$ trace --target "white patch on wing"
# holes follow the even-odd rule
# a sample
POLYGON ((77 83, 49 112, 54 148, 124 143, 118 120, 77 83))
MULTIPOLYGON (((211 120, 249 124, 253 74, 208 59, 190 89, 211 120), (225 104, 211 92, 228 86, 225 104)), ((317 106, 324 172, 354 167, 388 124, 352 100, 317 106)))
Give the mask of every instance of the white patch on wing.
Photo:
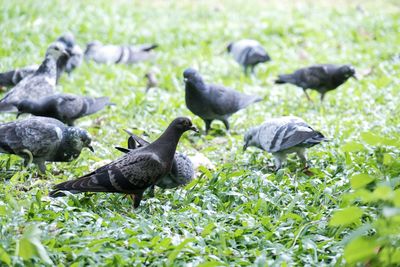
POLYGON ((112 170, 108 170, 108 173, 110 181, 113 187, 121 191, 123 191, 123 190, 119 185, 117 182, 117 181, 114 174, 113 174, 112 170))

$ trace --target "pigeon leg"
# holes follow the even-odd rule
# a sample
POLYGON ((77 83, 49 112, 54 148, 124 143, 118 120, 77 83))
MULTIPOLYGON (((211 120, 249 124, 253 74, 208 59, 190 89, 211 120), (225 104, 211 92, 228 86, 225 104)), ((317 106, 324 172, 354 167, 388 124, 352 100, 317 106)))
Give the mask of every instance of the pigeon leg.
POLYGON ((27 149, 24 149, 20 152, 22 152, 28 156, 29 157, 25 159, 24 162, 24 166, 26 167, 32 163, 33 161, 33 156, 31 152, 27 149))
POLYGON ((302 164, 305 168, 308 168, 307 163, 307 159, 305 151, 305 149, 299 149, 296 153, 300 160, 302 164))
POLYGON ((152 199, 155 195, 155 185, 152 185, 149 190, 151 191, 149 191, 149 195, 152 199))
POLYGON ((134 209, 138 208, 142 199, 143 193, 143 191, 142 191, 140 192, 139 192, 133 195, 133 199, 134 201, 133 205, 134 209))
POLYGON ((248 66, 244 66, 244 72, 247 77, 248 74, 248 66))
POLYGON ((325 95, 325 93, 321 93, 320 99, 322 103, 323 102, 325 95))
POLYGON ((252 65, 251 68, 251 74, 254 75, 255 75, 255 70, 254 72, 255 66, 256 65, 252 65))
POLYGON ((208 134, 208 133, 211 128, 211 124, 212 120, 204 120, 206 128, 206 134, 208 134))
POLYGON ((227 119, 223 119, 222 121, 224 124, 226 128, 226 130, 228 130, 229 132, 230 127, 229 123, 227 119))
POLYGON ((309 96, 305 88, 303 88, 303 90, 308 100, 308 101, 312 102, 312 100, 309 96))
POLYGON ((274 153, 273 156, 274 156, 275 164, 275 171, 277 171, 282 168, 283 163, 286 161, 286 155, 284 154, 278 153, 274 153))
POLYGON ((44 161, 40 161, 42 162, 37 162, 37 165, 41 174, 45 174, 46 172, 46 167, 44 161))

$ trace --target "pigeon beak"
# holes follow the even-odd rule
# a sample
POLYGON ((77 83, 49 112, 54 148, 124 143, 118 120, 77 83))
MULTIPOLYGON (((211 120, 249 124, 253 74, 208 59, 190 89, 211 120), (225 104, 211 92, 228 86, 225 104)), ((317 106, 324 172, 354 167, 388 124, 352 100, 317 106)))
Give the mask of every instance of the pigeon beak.
POLYGON ((185 83, 188 81, 188 78, 185 78, 183 79, 185 83))
POLYGON ((23 114, 23 112, 18 111, 16 117, 16 118, 20 118, 18 117, 23 114))
POLYGON ((243 152, 246 151, 247 147, 248 147, 248 143, 245 143, 243 147, 243 152))
POLYGON ((193 126, 189 128, 191 129, 189 130, 195 131, 193 132, 199 133, 199 131, 195 126, 193 126))
POLYGON ((352 77, 353 78, 356 80, 360 80, 359 79, 355 73, 352 77))
POLYGON ((94 153, 94 148, 90 145, 89 145, 86 147, 90 150, 92 150, 90 151, 94 153))
POLYGON ((66 49, 63 51, 63 55, 70 57, 72 55, 72 51, 70 49, 66 49))

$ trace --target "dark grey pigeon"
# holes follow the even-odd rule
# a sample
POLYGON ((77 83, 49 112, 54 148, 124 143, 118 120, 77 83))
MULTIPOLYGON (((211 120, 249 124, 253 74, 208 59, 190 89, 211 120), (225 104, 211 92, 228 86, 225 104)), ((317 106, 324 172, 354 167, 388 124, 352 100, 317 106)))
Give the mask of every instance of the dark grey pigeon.
POLYGON ((34 74, 25 78, 9 91, 4 98, 0 100, 0 112, 10 112, 17 111, 16 105, 21 101, 26 99, 29 100, 36 100, 46 96, 54 94, 56 85, 57 75, 57 62, 59 58, 68 55, 64 45, 60 42, 56 42, 51 44, 47 50, 45 58, 43 62, 34 74))
POLYGON ((65 67, 65 71, 69 74, 76 68, 81 65, 81 64, 83 60, 83 52, 81 48, 76 44, 74 35, 73 34, 68 32, 58 38, 57 41, 59 41, 65 44, 70 54, 70 56, 66 63, 65 67))
POLYGON ((243 150, 246 150, 250 146, 254 146, 271 153, 274 157, 276 170, 280 169, 286 161, 287 154, 292 153, 296 153, 304 165, 307 166, 307 160, 305 152, 305 149, 316 145, 323 141, 328 141, 320 132, 316 131, 300 118, 293 116, 286 116, 267 120, 262 125, 250 129, 244 136, 244 145, 243 150))
POLYGON ((38 116, 42 116, 55 118, 71 126, 74 125, 74 121, 82 117, 90 115, 99 111, 106 106, 111 104, 108 97, 98 97, 100 98, 89 97, 67 94, 56 94, 54 95, 46 96, 36 101, 28 100, 23 100, 17 104, 18 114, 29 113, 38 116))
POLYGON ((311 99, 306 91, 308 89, 317 90, 321 95, 320 99, 323 101, 324 97, 327 92, 335 89, 345 82, 351 77, 356 78, 355 74, 355 70, 353 66, 349 65, 343 65, 323 64, 321 65, 315 65, 300 69, 291 74, 287 74, 279 75, 279 78, 274 82, 278 84, 290 83, 302 88, 308 100, 311 101, 311 99))
MULTIPOLYGON (((189 158, 183 153, 176 152, 174 158, 172 166, 171 172, 160 179, 155 185, 161 188, 166 189, 175 188, 180 186, 185 185, 192 181, 194 174, 193 164, 189 158)), ((149 143, 135 134, 126 131, 130 136, 128 140, 128 149, 117 147, 116 148, 122 152, 127 153, 131 150, 141 147, 147 146, 149 143)), ((154 195, 154 186, 151 189, 151 195, 154 195)))
POLYGON ((230 43, 227 47, 227 51, 232 55, 236 62, 240 64, 244 69, 245 74, 248 74, 248 68, 250 68, 252 74, 254 73, 254 69, 256 65, 272 60, 265 50, 258 41, 254 40, 247 39, 243 39, 235 42, 230 43))
POLYGON ((37 65, 33 65, 29 66, 1 73, 0 74, 0 87, 10 87, 14 86, 19 82, 26 77, 35 73, 39 66, 37 65))
POLYGON ((184 75, 186 96, 185 95, 186 105, 191 112, 202 118, 206 126, 206 133, 208 133, 212 120, 219 120, 223 122, 227 130, 229 130, 229 124, 228 119, 231 115, 253 103, 261 101, 262 98, 252 95, 247 95, 226 87, 220 85, 206 84, 199 73, 195 69, 189 68, 184 71, 183 76, 184 75))
POLYGON ((1 124, 0 125, 0 153, 14 154, 24 158, 26 165, 32 162, 38 165, 39 170, 43 173, 45 172, 45 161, 54 162, 67 162, 71 161, 79 156, 83 148, 86 147, 93 151, 93 149, 90 145, 91 139, 86 131, 78 128, 65 126, 62 122, 52 118, 40 117, 31 117, 27 119, 1 124))
POLYGON ((115 45, 107 44, 109 45, 104 45, 98 41, 93 41, 95 42, 88 43, 84 54, 86 60, 92 60, 98 63, 109 63, 107 64, 116 63, 121 63, 130 64, 139 62, 147 60, 152 58, 153 56, 152 50, 159 46, 156 44, 147 44, 136 46, 126 45, 128 46, 119 45, 115 45))
POLYGON ((171 170, 175 152, 177 145, 182 134, 188 130, 197 130, 188 118, 180 117, 174 120, 157 140, 146 146, 131 150, 120 158, 86 175, 75 180, 65 182, 55 185, 55 190, 49 193, 50 197, 55 197, 64 196, 65 194, 59 191, 70 191, 71 193, 88 192, 102 192, 121 193, 133 195, 135 209, 139 206, 144 191, 149 187, 157 183, 160 178, 168 174, 171 170))

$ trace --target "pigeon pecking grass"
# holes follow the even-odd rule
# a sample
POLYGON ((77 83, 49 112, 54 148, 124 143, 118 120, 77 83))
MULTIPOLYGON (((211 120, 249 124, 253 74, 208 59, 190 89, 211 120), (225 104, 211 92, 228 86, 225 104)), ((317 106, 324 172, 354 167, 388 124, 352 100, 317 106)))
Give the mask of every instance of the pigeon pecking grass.
POLYGON ((348 65, 342 65, 324 64, 319 65, 315 65, 300 69, 290 74, 279 75, 279 77, 274 83, 279 84, 290 83, 302 88, 308 100, 311 101, 311 99, 308 94, 306 90, 310 89, 318 91, 320 94, 321 103, 324 99, 325 95, 327 92, 335 89, 345 82, 351 77, 356 79, 354 66, 348 65))
POLYGON ((25 160, 25 166, 32 162, 36 164, 41 172, 45 173, 46 169, 45 164, 46 161, 53 162, 68 162, 74 160, 80 155, 81 151, 85 146, 93 152, 91 145, 91 139, 85 130, 73 127, 68 127, 64 124, 56 119, 43 117, 31 117, 27 119, 1 124, 0 125, 0 153, 13 154, 20 156, 25 160))
POLYGON ((293 116, 286 116, 282 117, 267 120, 262 125, 250 129, 244 136, 244 145, 243 149, 244 151, 250 146, 254 146, 273 154, 276 170, 279 170, 286 161, 287 154, 296 153, 303 164, 307 167, 306 149, 327 140, 323 135, 323 134, 313 129, 305 122, 300 118, 293 116))
POLYGON ((54 94, 56 85, 57 75, 57 62, 62 56, 69 56, 63 43, 55 42, 50 45, 47 50, 46 55, 44 60, 34 74, 25 78, 9 91, 4 98, 0 100, 0 112, 10 112, 17 111, 16 105, 21 101, 26 99, 31 100, 36 100, 45 96, 54 94))
POLYGON ((227 47, 227 51, 232 55, 236 62, 242 66, 246 75, 248 74, 248 69, 250 68, 251 73, 254 74, 254 69, 258 64, 266 62, 271 60, 270 56, 269 56, 265 50, 258 41, 249 39, 245 39, 234 42, 231 42, 227 47))
POLYGON ((205 123, 206 129, 206 135, 210 129, 213 120, 219 120, 223 122, 228 131, 230 126, 228 120, 231 115, 253 103, 261 101, 263 99, 257 96, 244 94, 232 89, 220 85, 206 84, 200 74, 195 70, 191 68, 187 68, 183 73, 185 84, 186 96, 185 94, 186 105, 191 112, 202 118, 205 123))
POLYGON ((170 123, 168 127, 164 132, 157 140, 150 144, 130 151, 118 159, 98 169, 93 172, 74 180, 61 183, 54 186, 54 191, 49 193, 49 197, 58 197, 66 195, 60 191, 70 191, 71 193, 88 192, 102 192, 121 193, 133 195, 134 205, 136 209, 140 204, 143 193, 147 188, 156 184, 159 180, 170 172, 172 167, 176 148, 180 138, 185 131, 192 130, 197 131, 190 119, 183 117, 178 117, 170 123))
MULTIPOLYGON (((182 153, 176 151, 174 158, 171 170, 168 174, 164 176, 154 185, 150 189, 151 190, 150 195, 154 197, 154 186, 157 186, 164 189, 169 189, 174 188, 185 185, 189 183, 193 180, 194 176, 194 171, 193 164, 189 158, 189 157, 182 153)), ((128 140, 128 149, 117 147, 116 148, 122 152, 127 153, 131 150, 141 147, 147 146, 149 143, 140 137, 126 130, 126 131, 130 136, 128 140)))
POLYGON ((55 118, 71 126, 74 125, 74 121, 79 118, 93 114, 101 110, 106 106, 111 104, 108 97, 101 97, 97 98, 68 94, 56 94, 41 98, 36 101, 28 100, 23 100, 17 105, 18 113, 17 117, 21 114, 26 113, 30 113, 37 116, 42 116, 55 118))
POLYGON ((116 63, 120 63, 131 64, 136 63, 147 60, 152 58, 153 56, 152 50, 159 46, 156 44, 146 44, 137 46, 133 46, 111 45, 112 44, 104 45, 98 41, 93 41, 95 42, 88 43, 84 55, 86 60, 92 60, 98 63, 109 63, 107 64, 116 63))

